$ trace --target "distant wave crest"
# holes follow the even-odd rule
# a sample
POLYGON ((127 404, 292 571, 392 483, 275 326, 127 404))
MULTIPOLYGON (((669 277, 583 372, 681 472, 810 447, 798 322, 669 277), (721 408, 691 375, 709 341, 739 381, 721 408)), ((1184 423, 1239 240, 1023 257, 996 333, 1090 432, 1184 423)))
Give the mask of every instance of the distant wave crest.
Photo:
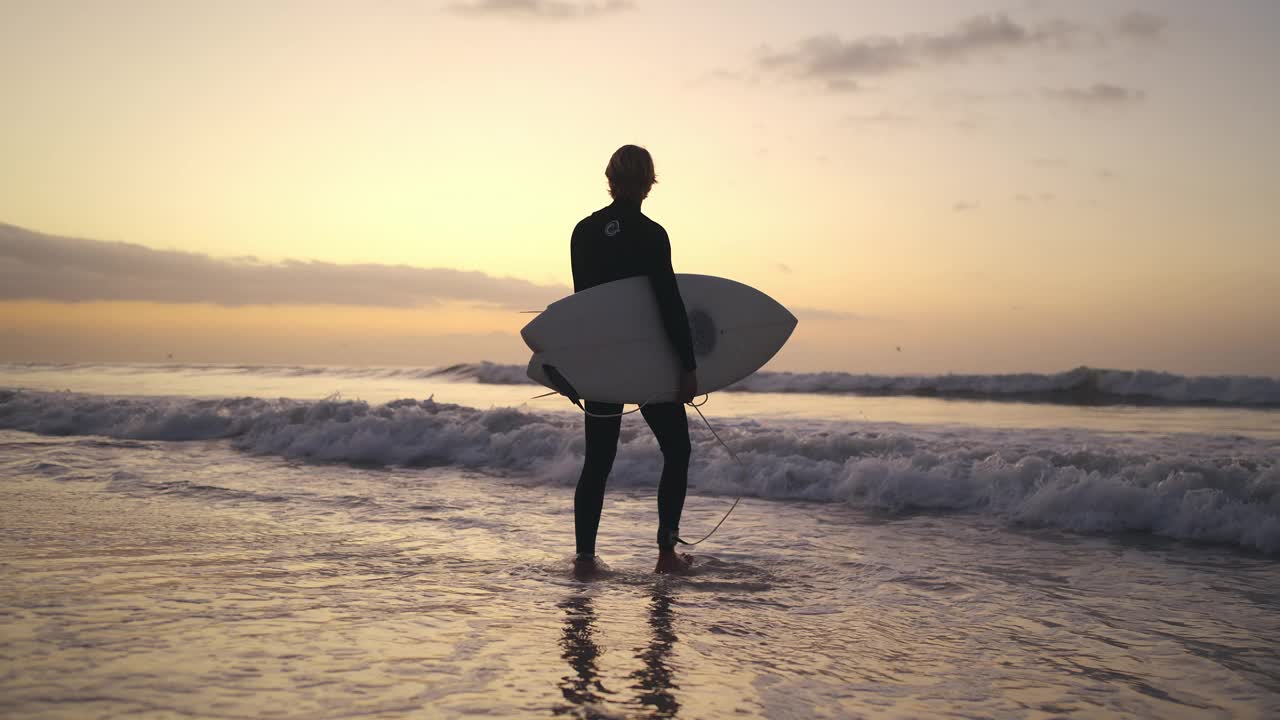
POLYGON ((1110 370, 1081 367, 1060 373, 908 375, 902 376, 825 372, 815 373, 759 372, 732 386, 730 390, 749 392, 795 392, 925 396, 984 399, 1003 399, 1078 404, 1111 404, 1212 405, 1254 407, 1280 407, 1280 378, 1245 376, 1188 376, 1145 370, 1110 370))
MULTIPOLYGON (((796 372, 760 371, 724 389, 731 392, 883 395, 1036 402, 1079 405, 1131 404, 1142 405, 1280 408, 1280 378, 1257 376, 1188 376, 1148 370, 1112 370, 1081 367, 1058 373, 902 375, 859 374, 834 371, 804 373, 796 372)), ((292 377, 321 376, 397 379, 438 379, 506 385, 531 384, 525 366, 484 361, 429 368, 187 364, 5 364, 6 371, 95 370, 127 374, 166 372, 198 372, 204 374, 255 375, 292 377)))
MULTIPOLYGON (((809 373, 761 371, 724 389, 731 392, 891 395, 1082 404, 1205 405, 1248 407, 1280 407, 1280 378, 1248 376, 1187 376, 1147 370, 1107 370, 1082 367, 1058 373, 907 375, 883 375, 830 372, 809 373)), ((526 382, 525 367, 484 362, 451 366, 435 373, 473 379, 479 382, 506 384, 526 382)))
MULTIPOLYGON (((1280 554, 1280 450, 1273 441, 1217 436, 1125 437, 1069 431, 980 430, 964 433, 892 428, 880 432, 833 423, 763 425, 740 419, 716 428, 748 466, 745 472, 731 461, 704 428, 695 427, 692 481, 695 492, 844 503, 865 510, 889 514, 929 511, 985 514, 1011 524, 1100 533, 1143 532, 1175 538, 1223 543, 1280 554)), ((515 408, 480 409, 408 398, 380 405, 338 398, 316 401, 259 399, 123 398, 54 392, 0 391, 0 428, 58 435, 95 435, 134 440, 225 440, 244 452, 313 460, 401 466, 450 466, 509 476, 533 483, 569 485, 576 479, 582 452, 581 420, 571 415, 539 414, 515 408)), ((660 473, 661 456, 650 433, 625 425, 610 483, 636 486, 648 484, 660 473)))

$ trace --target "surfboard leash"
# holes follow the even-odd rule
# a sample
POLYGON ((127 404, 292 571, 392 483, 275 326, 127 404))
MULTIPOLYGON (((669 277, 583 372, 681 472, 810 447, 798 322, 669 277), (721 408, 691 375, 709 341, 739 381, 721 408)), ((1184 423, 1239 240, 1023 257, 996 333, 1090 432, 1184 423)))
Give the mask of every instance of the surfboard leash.
MULTIPOLYGON (((647 399, 633 410, 616 413, 592 413, 586 409, 581 399, 567 382, 562 380, 557 371, 552 377, 553 382, 562 381, 564 385, 572 394, 559 390, 543 394, 530 399, 535 399, 555 394, 563 394, 568 395, 571 402, 585 414, 591 417, 602 418, 620 417, 640 411, 649 403, 652 398, 647 399)), ((706 427, 739 467, 746 471, 746 466, 728 445, 722 439, 708 421, 700 408, 709 401, 710 393, 706 393, 701 403, 688 402, 684 404, 693 407, 703 421, 706 427)), ((741 501, 743 495, 739 494, 719 522, 704 536, 697 541, 689 542, 677 536, 676 542, 683 545, 692 546, 700 544, 709 538, 721 527, 741 501)))
MULTIPOLYGON (((700 407, 708 401, 710 393, 707 393, 701 404, 685 403, 695 409, 712 435, 728 453, 731 457, 745 472, 747 468, 729 446, 725 443, 703 415, 700 407)), ((689 542, 677 537, 677 543, 689 546, 697 545, 711 537, 723 524, 738 505, 742 497, 740 493, 723 517, 707 534, 697 541, 689 542)))
POLYGON ((573 402, 585 414, 591 417, 602 418, 609 418, 620 417, 640 411, 645 406, 648 404, 648 400, 640 404, 633 410, 616 413, 600 414, 602 413, 593 413, 587 410, 580 399, 573 402))
MULTIPOLYGON (((708 402, 710 393, 706 393, 702 402, 697 404, 690 402, 685 404, 694 408, 712 435, 728 453, 731 457, 745 472, 746 467, 734 452, 722 439, 706 419, 700 408, 708 402)), ((677 536, 676 543, 689 546, 698 545, 712 536, 724 523, 740 502, 742 495, 738 495, 728 510, 718 523, 707 534, 697 541, 689 542, 677 536)), ((580 399, 573 401, 584 413, 592 417, 603 418, 619 417, 639 411, 649 403, 649 399, 632 410, 618 413, 604 414, 593 413, 586 410, 580 399)))

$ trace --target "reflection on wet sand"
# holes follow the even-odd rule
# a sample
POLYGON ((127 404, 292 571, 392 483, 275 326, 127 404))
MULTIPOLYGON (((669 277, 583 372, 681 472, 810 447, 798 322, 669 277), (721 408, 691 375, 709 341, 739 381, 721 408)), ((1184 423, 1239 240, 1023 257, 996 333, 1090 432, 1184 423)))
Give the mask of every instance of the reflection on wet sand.
POLYGON ((594 640, 595 630, 595 614, 591 598, 574 594, 559 605, 566 611, 565 625, 560 644, 563 650, 561 657, 568 662, 575 674, 563 676, 560 685, 564 698, 571 705, 554 707, 556 715, 571 714, 581 707, 587 713, 584 717, 591 717, 590 708, 603 700, 598 693, 609 693, 599 681, 596 660, 601 650, 594 640))
MULTIPOLYGON (((598 674, 597 661, 602 651, 594 638, 597 634, 595 613, 591 597, 573 594, 559 605, 566 613, 561 641, 562 657, 574 672, 561 678, 560 688, 568 705, 557 706, 553 711, 558 715, 574 715, 586 718, 604 717, 598 707, 612 691, 605 688, 598 674)), ((648 609, 651 637, 647 644, 637 649, 635 657, 644 665, 627 676, 635 681, 630 687, 637 692, 635 701, 643 710, 642 718, 675 718, 680 706, 671 691, 679 686, 672 682, 673 670, 670 659, 674 645, 678 638, 673 629, 672 596, 661 582, 654 587, 648 609)))
POLYGON ((630 674, 638 681, 631 687, 640 691, 639 703, 647 708, 652 708, 652 718, 674 718, 679 706, 670 690, 679 687, 672 682, 672 669, 668 661, 677 638, 672 628, 672 599, 662 583, 655 585, 650 602, 648 623, 652 633, 649 643, 639 651, 637 657, 643 661, 644 667, 630 674))

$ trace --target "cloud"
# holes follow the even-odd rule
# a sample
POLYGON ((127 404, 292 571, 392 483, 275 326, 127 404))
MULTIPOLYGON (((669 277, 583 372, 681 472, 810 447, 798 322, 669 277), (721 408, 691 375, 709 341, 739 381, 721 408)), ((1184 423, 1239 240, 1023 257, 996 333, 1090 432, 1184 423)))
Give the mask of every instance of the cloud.
POLYGON ((1033 26, 1021 24, 1004 15, 980 15, 964 21, 950 31, 938 34, 911 34, 898 37, 869 36, 846 41, 833 34, 814 36, 802 41, 794 49, 783 52, 765 52, 757 61, 761 68, 787 73, 796 77, 823 80, 829 88, 835 82, 846 88, 855 78, 880 76, 918 67, 964 61, 976 57, 1032 47, 1071 47, 1081 38, 1082 28, 1061 19, 1033 26))
POLYGON ((1116 19, 1113 25, 1115 32, 1123 37, 1142 42, 1153 42, 1162 39, 1168 24, 1167 20, 1157 15, 1140 11, 1133 11, 1116 19))
POLYGON ((1080 88, 1045 89, 1045 93, 1047 97, 1084 109, 1090 109, 1104 107, 1112 107, 1142 101, 1145 97, 1144 91, 1106 83, 1096 83, 1090 87, 1080 88))
POLYGON ((582 19, 602 16, 635 9, 634 3, 627 0, 609 0, 577 2, 569 2, 562 0, 475 0, 477 1, 452 5, 451 9, 458 14, 472 16, 497 16, 520 17, 554 20, 582 19))
POLYGON ((834 35, 812 36, 793 51, 765 55, 759 59, 760 66, 767 70, 786 70, 798 76, 836 78, 843 76, 867 76, 880 75, 909 67, 914 64, 913 58, 900 41, 883 38, 864 39, 846 42, 834 35))
POLYGON ((854 93, 858 92, 863 88, 856 82, 846 78, 834 78, 826 81, 825 86, 826 90, 834 94, 841 93, 854 93))
POLYGON ((537 284, 516 278, 492 276, 481 272, 378 264, 343 264, 292 260, 268 264, 252 258, 217 258, 198 253, 152 249, 140 245, 48 235, 0 223, 0 300, 36 299, 69 302, 96 301, 150 301, 164 303, 208 303, 226 306, 269 304, 323 304, 392 307, 421 307, 448 301, 463 301, 503 309, 538 309, 570 292, 569 287, 537 284))
POLYGON ((1064 20, 1053 20, 1034 27, 1019 24, 1003 15, 990 16, 977 16, 964 22, 951 32, 938 35, 923 35, 915 38, 915 44, 922 55, 939 62, 963 60, 977 54, 1035 46, 1057 47, 1064 48, 1074 45, 1080 37, 1081 27, 1064 20))
POLYGON ((1055 194, 1042 192, 1040 193, 1019 193, 1015 195, 1015 200, 1021 204, 1047 204, 1053 202, 1056 198, 1055 194))
POLYGON ((1011 53, 1044 50, 1066 51, 1105 47, 1110 39, 1133 43, 1148 43, 1162 39, 1167 23, 1164 18, 1150 13, 1134 11, 1116 18, 1110 25, 1089 25, 1058 18, 1032 24, 1015 20, 1005 14, 987 14, 970 17, 946 31, 937 33, 911 33, 895 36, 864 36, 846 39, 832 33, 810 36, 781 51, 764 48, 756 52, 755 66, 762 71, 801 81, 818 83, 829 92, 848 92, 863 89, 859 81, 906 71, 996 57, 1011 53))
POLYGON ((979 207, 976 203, 962 202, 955 202, 952 207, 953 212, 957 212, 957 213, 975 210, 979 207))
POLYGON ((886 109, 873 114, 846 114, 841 121, 843 125, 863 128, 880 127, 898 127, 912 124, 915 120, 912 116, 891 112, 886 109))

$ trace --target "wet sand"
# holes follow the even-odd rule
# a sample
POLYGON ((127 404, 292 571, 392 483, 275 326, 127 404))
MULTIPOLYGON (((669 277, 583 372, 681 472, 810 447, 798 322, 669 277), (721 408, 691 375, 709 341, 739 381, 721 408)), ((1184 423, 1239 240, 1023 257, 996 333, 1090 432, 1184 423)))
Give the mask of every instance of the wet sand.
MULTIPOLYGON (((641 489, 621 489, 608 496, 600 547, 613 572, 586 584, 570 576, 571 490, 444 468, 388 470, 298 463, 238 454, 219 442, 159 443, 3 433, 5 502, 0 508, 1 710, 8 717, 611 717, 921 717, 960 714, 996 717, 1269 717, 1280 709, 1275 560, 1238 551, 1148 538, 1116 539, 1016 530, 977 519, 927 515, 880 518, 832 504, 747 499, 700 556, 697 569, 683 578, 652 575, 653 495, 641 489)), ((725 498, 691 497, 685 527, 710 528, 728 504, 725 498)))

